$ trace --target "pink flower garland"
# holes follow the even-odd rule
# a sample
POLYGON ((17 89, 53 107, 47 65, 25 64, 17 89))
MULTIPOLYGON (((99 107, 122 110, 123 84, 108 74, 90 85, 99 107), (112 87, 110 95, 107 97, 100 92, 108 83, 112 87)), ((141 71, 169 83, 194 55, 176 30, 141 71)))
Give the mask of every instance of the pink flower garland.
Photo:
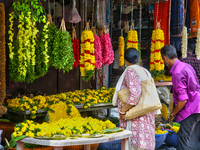
POLYGON ((95 40, 94 41, 95 56, 95 60, 96 62, 95 66, 98 70, 102 65, 102 58, 103 60, 102 55, 102 51, 100 38, 98 36, 94 35, 95 40))
POLYGON ((104 65, 108 65, 112 63, 113 63, 114 58, 114 54, 112 46, 111 41, 109 34, 110 33, 106 33, 104 36, 103 32, 100 36, 102 50, 103 64, 104 65))

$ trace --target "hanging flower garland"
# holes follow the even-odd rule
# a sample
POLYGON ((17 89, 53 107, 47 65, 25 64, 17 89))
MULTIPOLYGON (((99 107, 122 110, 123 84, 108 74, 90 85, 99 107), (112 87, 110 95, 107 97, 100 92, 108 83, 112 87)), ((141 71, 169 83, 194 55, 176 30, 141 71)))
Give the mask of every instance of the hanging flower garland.
POLYGON ((122 34, 123 30, 122 28, 121 31, 121 36, 119 38, 119 66, 124 66, 124 47, 125 47, 123 33, 122 34))
POLYGON ((73 27, 72 34, 72 38, 71 42, 73 43, 72 48, 73 46, 74 59, 75 59, 73 67, 75 68, 78 67, 79 63, 79 41, 76 37, 76 32, 74 26, 73 27))
POLYGON ((63 72, 71 70, 74 63, 74 57, 72 44, 71 39, 71 37, 68 31, 66 31, 65 22, 63 18, 62 20, 60 30, 56 32, 52 54, 52 59, 51 65, 55 67, 56 69, 63 70, 63 72))
POLYGON ((101 69, 99 68, 101 67, 103 63, 101 62, 103 61, 102 57, 102 53, 101 42, 99 36, 97 36, 95 28, 94 27, 91 29, 94 35, 94 43, 95 57, 95 63, 96 61, 95 66, 97 69, 101 69))
POLYGON ((160 76, 158 75, 163 75, 165 71, 164 70, 164 64, 163 60, 161 56, 161 52, 160 51, 161 49, 164 45, 164 33, 161 29, 157 29, 152 32, 151 50, 150 61, 150 71, 153 77, 160 76))
POLYGON ((196 47, 195 53, 198 60, 200 59, 200 29, 199 27, 197 34, 196 47))
POLYGON ((0 117, 7 112, 7 108, 3 106, 2 107, 6 94, 6 72, 5 74, 6 66, 6 50, 5 43, 6 45, 5 36, 5 29, 6 31, 5 22, 5 13, 4 4, 2 3, 0 3, 0 117))
POLYGON ((87 21, 86 25, 86 29, 82 32, 81 37, 81 48, 80 65, 80 70, 82 78, 84 81, 88 81, 94 74, 95 63, 94 46, 94 36, 92 32, 89 28, 89 24, 87 21))
POLYGON ((127 41, 127 49, 130 48, 134 48, 138 50, 138 37, 137 32, 138 31, 134 30, 134 24, 132 23, 130 30, 128 33, 128 34, 127 38, 128 36, 127 41))
POLYGON ((102 29, 103 31, 101 35, 100 36, 102 50, 103 64, 104 65, 108 65, 112 63, 113 63, 114 58, 114 54, 112 46, 111 41, 109 34, 106 30, 106 29, 105 25, 102 29))
POLYGON ((182 58, 186 58, 187 56, 187 27, 183 27, 182 38, 182 43, 181 41, 182 45, 181 46, 182 58))

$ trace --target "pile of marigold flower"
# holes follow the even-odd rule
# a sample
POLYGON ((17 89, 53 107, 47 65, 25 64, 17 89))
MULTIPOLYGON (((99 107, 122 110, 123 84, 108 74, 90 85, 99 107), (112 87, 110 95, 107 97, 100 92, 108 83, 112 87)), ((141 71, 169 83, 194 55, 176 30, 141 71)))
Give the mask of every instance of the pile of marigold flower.
POLYGON ((52 122, 50 123, 44 122, 41 124, 28 120, 25 121, 16 125, 14 129, 13 135, 14 137, 18 137, 24 135, 31 137, 51 137, 55 135, 63 135, 67 137, 65 138, 68 138, 74 135, 89 134, 102 134, 104 131, 104 129, 113 129, 117 126, 107 119, 107 121, 103 121, 89 117, 85 118, 79 117, 76 118, 66 119, 61 119, 58 121, 52 122))
POLYGON ((37 110, 42 109, 46 109, 48 110, 51 106, 52 105, 60 102, 60 101, 64 102, 68 104, 77 105, 83 105, 83 108, 87 109, 90 108, 91 105, 101 103, 110 103, 112 102, 112 98, 115 90, 115 88, 110 88, 108 89, 104 87, 102 87, 102 88, 98 90, 94 90, 86 89, 82 91, 81 90, 77 90, 73 92, 69 92, 57 94, 56 95, 44 96, 38 95, 40 96, 36 96, 33 98, 31 98, 24 96, 20 98, 9 99, 7 102, 8 103, 8 107, 13 109, 17 111, 24 111, 29 110, 31 113, 31 117, 32 119, 36 118, 36 116, 37 110))

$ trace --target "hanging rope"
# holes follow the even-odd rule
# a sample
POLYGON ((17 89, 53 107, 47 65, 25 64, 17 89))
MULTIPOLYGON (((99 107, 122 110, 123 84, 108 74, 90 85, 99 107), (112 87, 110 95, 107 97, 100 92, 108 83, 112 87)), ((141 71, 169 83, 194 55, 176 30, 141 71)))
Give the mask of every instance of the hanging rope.
POLYGON ((87 0, 85 0, 85 20, 87 23, 87 0))
POLYGON ((161 27, 160 26, 161 18, 158 22, 158 18, 159 8, 159 0, 158 0, 157 4, 158 2, 157 9, 156 20, 157 26, 156 24, 156 29, 160 29, 161 27))
POLYGON ((92 19, 92 26, 94 26, 94 20, 95 10, 94 6, 95 0, 93 0, 93 6, 92 19))
POLYGON ((48 0, 48 14, 51 15, 50 6, 50 0, 48 0))
POLYGON ((64 16, 65 12, 64 11, 65 11, 64 6, 65 8, 64 4, 64 0, 63 0, 63 18, 65 18, 65 14, 64 16))
POLYGON ((184 15, 184 22, 183 27, 187 25, 185 25, 186 21, 185 22, 186 18, 187 6, 188 0, 185 0, 186 4, 185 6, 186 6, 185 11, 185 13, 183 9, 184 15))
POLYGON ((54 24, 55 22, 55 0, 54 1, 54 24))
POLYGON ((133 0, 131 3, 131 11, 132 9, 131 14, 131 21, 133 24, 133 0))
POLYGON ((120 14, 120 28, 121 30, 122 22, 122 7, 123 1, 121 1, 120 14))

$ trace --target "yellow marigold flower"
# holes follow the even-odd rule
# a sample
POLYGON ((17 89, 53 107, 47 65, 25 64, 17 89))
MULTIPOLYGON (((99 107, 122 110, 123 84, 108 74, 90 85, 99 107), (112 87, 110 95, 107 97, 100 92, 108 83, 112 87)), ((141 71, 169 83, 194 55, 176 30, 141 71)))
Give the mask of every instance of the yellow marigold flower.
POLYGON ((15 132, 13 132, 13 136, 16 137, 17 137, 17 133, 15 132))

